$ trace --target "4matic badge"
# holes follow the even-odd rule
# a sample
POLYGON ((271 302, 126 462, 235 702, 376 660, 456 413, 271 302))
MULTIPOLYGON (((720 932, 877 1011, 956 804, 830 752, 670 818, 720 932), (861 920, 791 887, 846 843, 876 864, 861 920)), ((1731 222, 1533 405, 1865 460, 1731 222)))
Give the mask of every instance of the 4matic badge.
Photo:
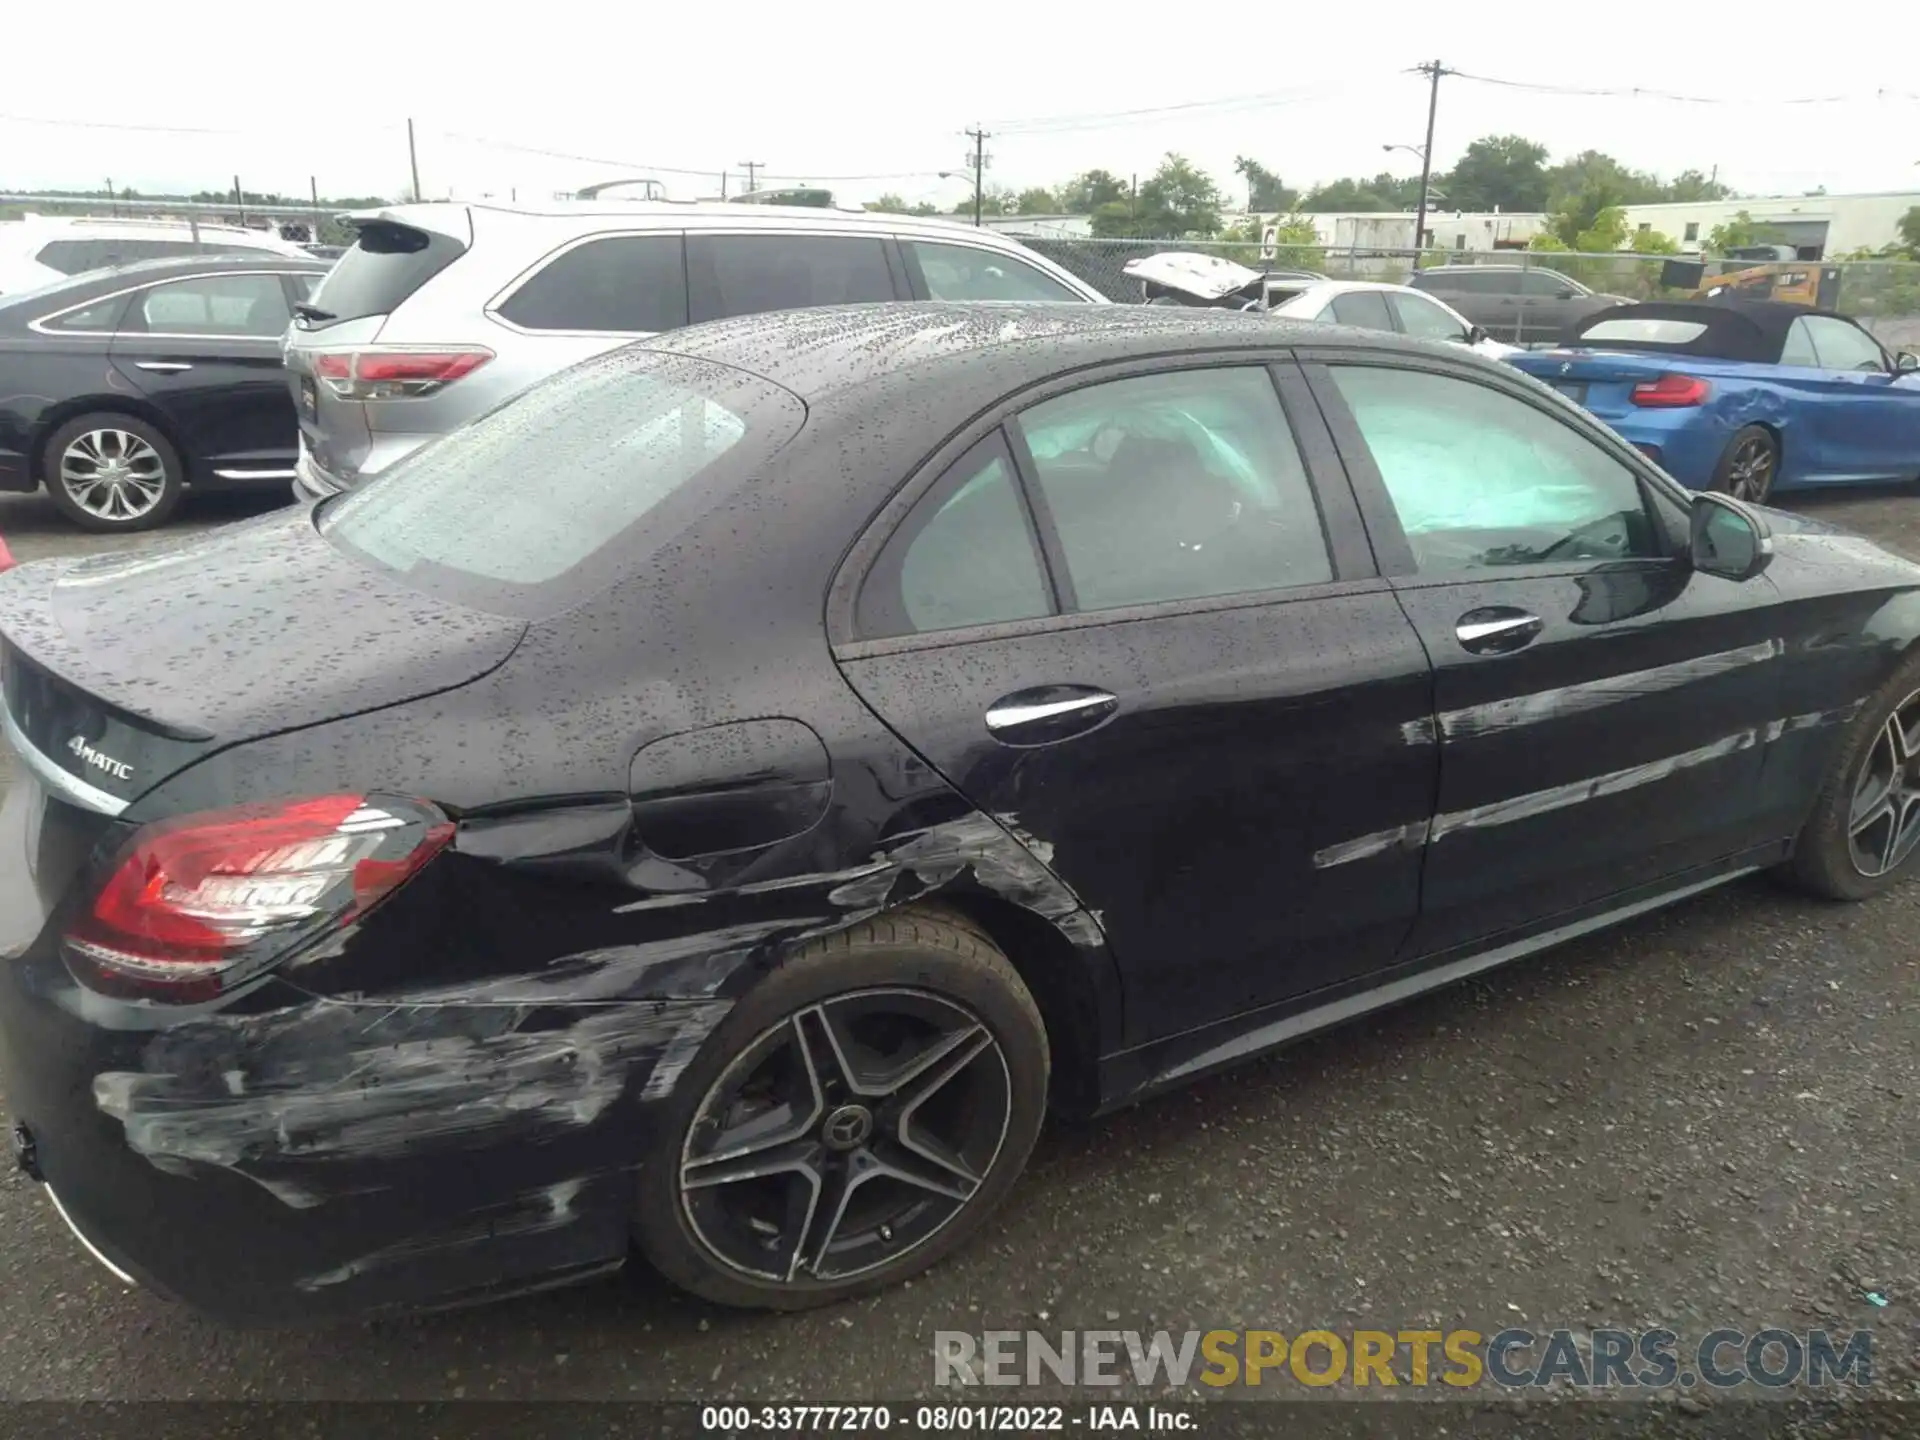
POLYGON ((67 743, 67 749, 83 763, 103 771, 121 780, 130 779, 132 767, 127 763, 107 755, 91 747, 81 735, 75 735, 67 743))

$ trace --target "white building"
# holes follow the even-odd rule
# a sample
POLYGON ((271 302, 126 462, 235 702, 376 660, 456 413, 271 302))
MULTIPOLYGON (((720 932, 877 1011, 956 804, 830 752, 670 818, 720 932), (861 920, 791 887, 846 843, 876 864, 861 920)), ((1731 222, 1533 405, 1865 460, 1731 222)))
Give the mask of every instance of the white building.
POLYGON ((1899 221, 1911 209, 1920 205, 1920 192, 1884 192, 1870 194, 1749 198, 1707 202, 1677 202, 1624 207, 1629 233, 1647 228, 1677 241, 1685 252, 1697 252, 1715 227, 1727 223, 1744 210, 1754 221, 1782 234, 1781 243, 1796 246, 1804 259, 1832 259, 1860 249, 1877 250, 1899 239, 1899 221))
MULTIPOLYGON (((1092 233, 1092 217, 1088 215, 982 215, 982 226, 1010 236, 1065 239, 1090 237, 1092 233)), ((969 215, 959 215, 948 218, 967 220, 969 215)))
MULTIPOLYGON (((1547 226, 1547 216, 1536 214, 1429 211, 1426 216, 1426 247, 1468 251, 1488 251, 1524 248, 1529 240, 1547 226)), ((1379 212, 1315 212, 1303 216, 1315 225, 1317 246, 1332 250, 1412 250, 1414 243, 1415 214, 1411 211, 1379 212)), ((1256 216, 1265 228, 1285 217, 1256 216)))

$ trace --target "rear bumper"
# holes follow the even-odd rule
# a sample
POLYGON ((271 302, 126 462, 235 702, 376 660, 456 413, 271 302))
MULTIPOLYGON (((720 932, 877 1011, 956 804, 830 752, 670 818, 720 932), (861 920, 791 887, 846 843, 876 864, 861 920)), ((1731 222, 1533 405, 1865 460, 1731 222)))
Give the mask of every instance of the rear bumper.
POLYGON ((312 502, 343 491, 348 488, 344 482, 329 474, 316 465, 303 447, 293 470, 292 492, 295 499, 303 503, 312 502))
POLYGON ((682 1004, 663 1026, 660 1004, 633 1004, 630 1035, 642 1036, 615 1096, 560 1094, 593 1067, 571 1050, 579 1036, 621 1024, 607 1007, 578 1007, 561 1016, 558 1030, 526 1034, 524 1008, 491 1006, 350 1006, 314 999, 276 981, 250 999, 249 1014, 203 1015, 166 1030, 118 1029, 129 1017, 81 1019, 73 1011, 110 1009, 30 960, 0 981, 0 1027, 7 1094, 53 1202, 86 1250, 118 1277, 231 1323, 276 1324, 464 1303, 612 1270, 625 1262, 637 1161, 659 1107, 640 1098, 679 1030, 705 1038, 710 1006, 682 1004))

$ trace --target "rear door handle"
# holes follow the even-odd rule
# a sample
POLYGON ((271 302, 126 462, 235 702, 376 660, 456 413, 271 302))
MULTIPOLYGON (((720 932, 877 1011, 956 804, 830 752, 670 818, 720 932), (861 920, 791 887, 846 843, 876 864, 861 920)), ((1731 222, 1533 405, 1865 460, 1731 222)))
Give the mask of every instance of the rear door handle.
POLYGON ((136 367, 147 371, 167 373, 180 372, 189 370, 193 368, 192 362, 174 361, 156 361, 133 362, 136 367))
POLYGON ((1476 654, 1504 654, 1523 648, 1539 635, 1544 625, 1537 615, 1513 607, 1498 606, 1478 608, 1462 615, 1456 625, 1456 639, 1465 650, 1476 654))
POLYGON ((989 733, 1003 743, 1016 746, 1048 744, 1088 732, 1101 726, 1118 711, 1117 697, 1093 687, 1074 685, 1051 685, 1016 691, 995 702, 984 714, 989 733))

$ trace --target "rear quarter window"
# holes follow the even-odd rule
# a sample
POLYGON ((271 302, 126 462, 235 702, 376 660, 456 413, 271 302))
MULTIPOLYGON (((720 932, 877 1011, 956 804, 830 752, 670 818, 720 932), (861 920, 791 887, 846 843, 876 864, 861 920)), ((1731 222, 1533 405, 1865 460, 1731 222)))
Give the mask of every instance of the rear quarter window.
POLYGON ((326 312, 324 319, 309 315, 301 322, 310 330, 350 320, 392 313, 400 304, 465 253, 467 246, 453 237, 413 226, 377 221, 362 225, 355 243, 335 263, 309 303, 314 310, 326 312))
POLYGON ((806 411, 795 395, 757 376, 683 356, 626 348, 581 363, 534 387, 478 420, 439 439, 319 511, 319 529, 331 543, 422 591, 489 613, 530 620, 567 610, 636 568, 743 480, 761 472, 767 460, 799 431, 806 411))

